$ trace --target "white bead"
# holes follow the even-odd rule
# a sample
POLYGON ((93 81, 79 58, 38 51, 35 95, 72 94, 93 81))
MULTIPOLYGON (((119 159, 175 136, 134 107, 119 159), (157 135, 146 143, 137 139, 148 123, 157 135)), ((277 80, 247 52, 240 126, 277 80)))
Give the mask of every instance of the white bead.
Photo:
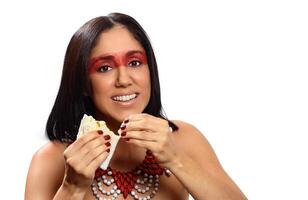
POLYGON ((139 188, 138 185, 134 185, 136 186, 133 188, 138 189, 139 188))
POLYGON ((135 196, 133 195, 135 195, 135 191, 131 191, 131 195, 135 196))
POLYGON ((111 195, 112 194, 115 192, 112 188, 110 191, 111 195))
POLYGON ((140 188, 137 190, 140 194, 141 192, 141 190, 140 188))
POLYGON ((112 184, 113 182, 114 184, 114 179, 113 178, 110 180, 112 184))
POLYGON ((152 179, 153 177, 153 175, 149 175, 149 178, 152 179))
POLYGON ((147 192, 143 189, 142 192, 143 193, 147 192))
POLYGON ((108 175, 112 175, 112 171, 108 171, 107 173, 108 175))
POLYGON ((138 170, 137 172, 138 176, 141 172, 141 170, 138 170))
POLYGON ((107 181, 107 184, 108 186, 112 184, 111 183, 110 181, 107 181))
POLYGON ((146 187, 145 190, 148 191, 149 189, 149 187, 146 187))
POLYGON ((148 177, 148 174, 146 173, 143 175, 146 177, 148 177))
POLYGON ((107 193, 108 197, 110 194, 109 190, 107 193))
POLYGON ((118 189, 116 190, 117 194, 120 194, 122 192, 120 191, 122 190, 118 189))
POLYGON ((116 190, 117 188, 116 184, 115 186, 114 184, 113 189, 116 190))

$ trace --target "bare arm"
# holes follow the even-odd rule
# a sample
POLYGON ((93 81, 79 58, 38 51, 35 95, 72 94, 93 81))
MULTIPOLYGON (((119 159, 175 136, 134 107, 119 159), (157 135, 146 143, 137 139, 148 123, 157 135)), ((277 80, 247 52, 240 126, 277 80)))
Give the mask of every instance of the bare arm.
POLYGON ((125 134, 124 138, 130 138, 128 142, 152 151, 160 165, 164 167, 169 168, 187 190, 194 198, 196 200, 215 200, 219 199, 230 200, 242 200, 247 199, 237 186, 225 172, 221 166, 211 146, 202 134, 195 128, 191 125, 180 121, 174 122, 179 126, 179 130, 174 133, 170 133, 167 121, 147 114, 138 114, 129 116, 129 122, 125 127, 125 134))
POLYGON ((83 199, 93 180, 95 171, 98 167, 107 157, 109 148, 105 144, 110 139, 105 139, 95 131, 92 132, 81 137, 73 143, 67 148, 62 144, 57 142, 51 142, 38 151, 33 157, 30 166, 27 178, 25 197, 26 200, 39 200, 44 199, 49 200, 54 199, 52 200, 75 199, 73 200, 83 199))
POLYGON ((208 199, 228 199, 233 200, 247 199, 237 186, 226 173, 223 169, 218 160, 213 149, 206 139, 197 129, 190 125, 182 122, 177 122, 180 126, 180 130, 177 140, 178 143, 184 151, 178 151, 177 155, 173 161, 167 165, 170 169, 182 183, 193 197, 197 200, 208 199))

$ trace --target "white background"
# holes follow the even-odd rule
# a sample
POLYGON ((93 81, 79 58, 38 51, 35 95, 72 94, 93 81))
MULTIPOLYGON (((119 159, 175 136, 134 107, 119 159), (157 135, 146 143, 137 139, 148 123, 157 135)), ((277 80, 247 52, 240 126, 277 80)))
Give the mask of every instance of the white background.
POLYGON ((65 50, 72 35, 82 24, 94 17, 107 14, 115 11, 129 14, 138 20, 148 33, 153 44, 158 62, 162 88, 163 104, 169 118, 183 120, 193 124, 205 135, 212 145, 225 169, 240 187, 249 199, 308 199, 307 189, 308 173, 307 148, 308 118, 308 27, 308 8, 304 1, 265 0, 253 1, 182 1, 84 1, 80 3, 73 1, 20 1, 0 2, 0 50, 1 132, 0 157, 1 161, 0 180, 1 199, 23 199, 26 176, 30 160, 34 152, 47 141, 44 135, 45 124, 58 90, 65 50))

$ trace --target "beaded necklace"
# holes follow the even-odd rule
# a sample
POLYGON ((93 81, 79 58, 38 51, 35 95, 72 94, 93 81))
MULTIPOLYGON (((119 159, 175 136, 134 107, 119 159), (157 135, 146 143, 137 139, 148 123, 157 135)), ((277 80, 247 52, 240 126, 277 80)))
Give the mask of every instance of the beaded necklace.
POLYGON ((171 174, 170 170, 160 167, 151 151, 148 150, 143 161, 134 169, 128 172, 121 172, 110 167, 105 170, 98 168, 95 173, 95 178, 91 186, 92 192, 97 200, 114 200, 122 194, 125 199, 126 199, 128 195, 132 196, 135 200, 148 200, 153 198, 157 192, 159 187, 159 177, 165 173, 169 177, 171 174), (103 184, 108 187, 106 189, 102 188, 103 184))

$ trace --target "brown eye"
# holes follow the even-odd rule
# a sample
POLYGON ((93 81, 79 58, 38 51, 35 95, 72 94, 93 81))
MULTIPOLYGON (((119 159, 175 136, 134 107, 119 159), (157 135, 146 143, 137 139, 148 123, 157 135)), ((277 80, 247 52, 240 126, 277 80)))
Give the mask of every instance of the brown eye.
POLYGON ((134 61, 129 62, 129 66, 134 67, 140 66, 141 64, 141 62, 137 60, 132 60, 134 61))
POLYGON ((111 67, 107 65, 104 65, 100 67, 99 66, 98 71, 104 73, 111 70, 112 68, 111 67))

